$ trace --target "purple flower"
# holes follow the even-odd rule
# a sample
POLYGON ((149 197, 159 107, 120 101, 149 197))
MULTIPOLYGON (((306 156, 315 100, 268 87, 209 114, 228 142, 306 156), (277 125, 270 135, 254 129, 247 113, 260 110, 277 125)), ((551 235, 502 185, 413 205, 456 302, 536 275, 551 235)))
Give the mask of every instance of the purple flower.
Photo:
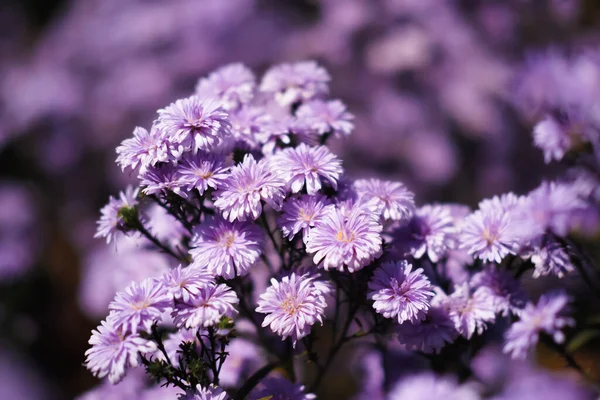
POLYGON ((114 325, 120 328, 125 332, 138 333, 139 328, 149 332, 153 323, 159 320, 162 314, 173 306, 173 301, 160 281, 153 278, 146 278, 140 283, 132 282, 125 290, 116 294, 114 301, 110 303, 109 309, 113 311, 114 317, 114 325))
POLYGON ((339 100, 334 100, 326 101, 318 99, 302 104, 297 110, 296 115, 297 119, 293 130, 306 131, 319 135, 332 134, 337 137, 345 137, 350 135, 354 128, 354 116, 348 112, 344 103, 339 100))
POLYGON ((198 96, 192 96, 187 98, 178 100, 167 107, 158 111, 159 115, 157 121, 158 127, 168 136, 171 147, 171 153, 178 159, 184 151, 209 151, 218 147, 230 133, 230 125, 227 119, 228 115, 218 102, 199 98, 198 96))
POLYGON ((337 187, 337 181, 343 172, 341 161, 324 146, 310 147, 302 143, 295 148, 287 148, 281 151, 272 157, 270 161, 273 169, 278 171, 279 177, 283 179, 287 183, 287 187, 294 193, 300 192, 305 187, 308 194, 313 195, 317 193, 321 189, 324 182, 328 182, 335 190, 337 187))
POLYGON ((524 197, 518 196, 511 192, 500 195, 502 196, 494 196, 490 199, 485 199, 480 202, 478 206, 479 209, 487 212, 488 211, 501 210, 505 212, 510 212, 520 205, 524 203, 524 197))
POLYGON ((511 313, 518 315, 527 302, 527 297, 521 287, 520 282, 516 279, 508 271, 495 267, 497 266, 492 264, 486 266, 482 271, 475 274, 471 279, 470 283, 472 287, 485 290, 491 302, 496 313, 507 316, 511 313))
POLYGON ((382 227, 368 210, 358 207, 354 207, 345 214, 342 210, 335 208, 331 209, 324 215, 323 220, 310 230, 306 243, 306 252, 314 254, 313 260, 318 266, 327 270, 331 268, 342 271, 345 266, 350 273, 362 268, 381 255, 382 249, 382 240, 380 235, 382 227))
POLYGON ((208 77, 200 79, 196 87, 196 95, 202 98, 217 98, 221 102, 224 109, 229 110, 235 109, 241 105, 250 102, 254 96, 254 91, 256 86, 255 77, 252 71, 241 63, 232 63, 219 68, 208 75, 208 77))
POLYGON ((441 205, 426 205, 417 209, 408 224, 402 227, 395 232, 394 244, 398 248, 405 254, 410 254, 417 259, 427 255, 432 262, 438 262, 450 250, 456 248, 456 236, 457 230, 454 224, 454 220, 451 215, 448 207, 441 205))
POLYGON ((262 212, 262 200, 275 209, 280 209, 282 201, 285 197, 284 182, 271 171, 268 164, 263 160, 256 162, 252 155, 247 154, 242 163, 232 168, 229 177, 223 182, 223 186, 216 192, 214 205, 221 211, 225 219, 244 221, 248 219, 256 220, 262 212))
POLYGON ((431 284, 421 268, 412 271, 412 265, 403 259, 397 262, 386 262, 376 269, 373 276, 368 285, 369 291, 367 295, 369 299, 374 300, 373 308, 380 314, 387 318, 397 318, 399 323, 408 322, 415 323, 425 318, 426 313, 430 306, 430 301, 434 294, 431 284))
POLYGON ((225 165, 223 157, 215 154, 209 154, 201 152, 194 154, 189 153, 184 156, 177 168, 178 177, 179 181, 188 185, 188 190, 196 188, 201 196, 209 187, 213 189, 218 189, 228 176, 228 169, 225 165))
POLYGON ((387 220, 404 220, 409 218, 412 214, 414 210, 414 194, 407 189, 405 185, 400 182, 388 181, 384 181, 376 179, 371 179, 367 180, 358 180, 353 184, 360 201, 373 205, 372 210, 382 216, 387 220))
POLYGON ((553 275, 562 278, 567 274, 575 270, 566 248, 549 233, 540 237, 532 243, 531 249, 525 254, 535 266, 533 277, 537 278, 541 276, 553 275))
POLYGON ((188 182, 181 180, 178 166, 171 164, 163 164, 156 167, 150 167, 138 176, 140 180, 140 186, 143 187, 142 192, 147 195, 159 194, 163 194, 170 191, 183 198, 188 198, 188 186, 191 186, 188 182))
POLYGON ((572 318, 564 316, 565 308, 569 301, 569 297, 564 293, 559 292, 543 295, 539 299, 536 306, 532 303, 528 303, 520 314, 520 320, 512 324, 505 335, 505 343, 503 351, 510 354, 514 358, 526 358, 528 353, 538 342, 540 333, 544 333, 550 335, 556 343, 564 343, 565 337, 561 330, 567 326, 574 326, 575 322, 572 318))
POLYGON ((494 208, 486 208, 474 212, 463 220, 460 226, 460 231, 459 235, 460 247, 466 250, 472 255, 485 261, 500 263, 505 256, 509 254, 516 254, 517 249, 520 244, 520 239, 517 233, 515 225, 512 223, 510 215, 502 209, 494 208))
POLYGON ((195 391, 187 393, 178 397, 178 400, 227 400, 230 398, 227 394, 222 388, 212 385, 204 389, 201 385, 197 385, 195 391))
POLYGON ((533 131, 534 145, 544 152, 544 159, 547 164, 554 160, 560 161, 568 150, 572 147, 573 143, 572 137, 568 133, 566 130, 567 127, 562 126, 556 119, 550 116, 547 116, 535 126, 533 131))
POLYGON ((326 197, 319 195, 315 196, 303 195, 299 198, 292 198, 286 201, 283 206, 283 212, 277 223, 282 230, 284 236, 291 240, 296 234, 302 231, 303 241, 306 243, 310 229, 322 221, 325 213, 333 207, 330 202, 326 197))
POLYGON ((221 276, 227 279, 232 279, 236 276, 245 275, 250 267, 255 263, 262 253, 264 238, 264 233, 255 223, 238 221, 230 222, 218 217, 216 218, 208 218, 195 229, 195 233, 190 243, 191 248, 190 253, 193 258, 192 267, 207 270, 214 275, 221 276))
POLYGON ((149 131, 141 127, 136 127, 133 132, 133 138, 125 139, 116 149, 117 157, 116 162, 120 165, 123 170, 128 167, 132 169, 140 168, 140 172, 144 172, 148 166, 153 166, 161 162, 165 162, 169 160, 169 153, 168 144, 165 140, 163 135, 154 124, 149 131))
MULTIPOLYGON (((240 385, 261 367, 266 361, 262 355, 261 348, 251 340, 247 340, 239 337, 231 340, 227 346, 227 350, 229 354, 226 359, 219 374, 219 381, 222 386, 227 387, 236 387, 240 385)), ((236 327, 239 329, 239 325, 236 327)))
POLYGON ((139 360, 138 352, 143 354, 153 352, 157 350, 156 345, 152 342, 142 338, 136 334, 126 334, 114 326, 110 316, 98 326, 97 330, 93 330, 89 343, 92 347, 86 351, 86 367, 96 376, 100 378, 108 375, 108 380, 114 384, 121 380, 125 374, 128 367, 137 367, 139 360))
POLYGON ((272 400, 311 400, 316 399, 316 395, 311 393, 305 393, 305 388, 303 385, 294 383, 282 377, 275 378, 271 377, 261 381, 259 389, 255 389, 250 395, 248 399, 253 400, 267 399, 272 400))
POLYGON ((238 146, 243 149, 259 149, 260 138, 265 136, 270 125, 272 118, 263 107, 244 105, 239 109, 231 112, 230 117, 232 135, 238 146))
POLYGON ((460 334, 468 339, 472 337, 474 333, 481 334, 486 328, 486 324, 495 321, 495 310, 493 302, 485 289, 479 288, 472 293, 468 284, 465 283, 457 287, 454 292, 443 301, 443 305, 448 311, 449 316, 454 323, 456 329, 460 334))
POLYGON ((174 323, 180 327, 190 328, 207 327, 212 326, 218 323, 222 317, 232 318, 238 313, 235 307, 239 302, 237 295, 226 284, 212 284, 199 289, 199 293, 188 301, 176 301, 174 310, 171 314, 174 319, 174 323))
POLYGON ((115 237, 117 232, 125 230, 123 218, 118 214, 122 208, 133 208, 138 204, 137 200, 138 190, 140 189, 129 186, 125 191, 119 193, 119 198, 115 198, 110 196, 108 204, 101 209, 101 216, 97 223, 97 231, 94 237, 105 237, 108 245, 115 237))
POLYGON ((271 278, 271 286, 260 297, 256 311, 267 314, 262 324, 263 328, 268 326, 284 340, 288 337, 292 338, 294 346, 298 340, 309 334, 312 327, 318 320, 322 325, 325 306, 327 306, 324 294, 314 283, 315 277, 307 274, 300 276, 293 273, 291 275, 284 277, 279 281, 271 278))
POLYGON ((165 288, 173 300, 180 300, 186 302, 190 301, 191 298, 198 296, 201 289, 206 286, 214 283, 214 279, 212 274, 205 270, 191 266, 183 268, 181 265, 172 269, 163 275, 162 282, 165 288))
POLYGON ((267 93, 274 94, 276 100, 281 104, 285 106, 289 106, 298 101, 304 101, 313 99, 322 96, 328 92, 328 84, 330 77, 326 70, 313 61, 306 61, 292 64, 280 64, 269 69, 265 74, 260 85, 260 91, 267 93))
POLYGON ((429 309, 424 319, 416 324, 406 322, 394 327, 399 343, 405 346, 407 350, 412 350, 421 351, 425 353, 438 353, 448 343, 452 343, 459 334, 455 327, 454 323, 445 309, 441 307, 432 305, 429 309))
POLYGON ((438 377, 432 373, 422 373, 422 374, 405 377, 393 386, 387 398, 389 400, 463 400, 479 400, 479 395, 472 389, 467 386, 459 386, 454 380, 444 377, 438 377))

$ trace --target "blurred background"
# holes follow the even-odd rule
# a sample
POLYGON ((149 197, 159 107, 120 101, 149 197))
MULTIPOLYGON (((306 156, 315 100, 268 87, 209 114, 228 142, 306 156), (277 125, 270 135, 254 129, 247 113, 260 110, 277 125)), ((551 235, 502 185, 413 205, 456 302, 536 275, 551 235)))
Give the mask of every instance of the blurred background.
POLYGON ((82 365, 90 332, 105 315, 110 298, 137 274, 137 267, 162 269, 160 256, 121 245, 118 251, 93 237, 100 207, 135 177, 123 174, 115 163, 115 148, 137 125, 149 127, 157 109, 192 92, 198 79, 223 63, 243 62, 259 74, 274 63, 314 59, 326 67, 332 76, 331 97, 343 100, 356 117, 356 128, 349 140, 332 144, 351 177, 375 176, 404 181, 417 195, 417 202, 446 201, 476 205, 481 198, 508 191, 523 193, 538 185, 542 177, 553 177, 558 168, 545 165, 542 152, 532 146, 531 129, 539 117, 520 100, 518 87, 525 80, 534 85, 527 71, 535 57, 563 49, 571 50, 598 42, 600 31, 600 3, 592 0, 42 0, 0 0, 0 399, 70 399, 98 383, 82 365))

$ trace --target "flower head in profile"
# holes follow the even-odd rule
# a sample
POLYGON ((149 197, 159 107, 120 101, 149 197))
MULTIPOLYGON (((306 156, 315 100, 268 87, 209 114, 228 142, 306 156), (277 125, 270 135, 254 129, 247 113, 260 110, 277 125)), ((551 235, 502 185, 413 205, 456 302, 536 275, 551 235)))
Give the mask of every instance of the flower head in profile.
POLYGON ((446 255, 448 251, 456 247, 456 236, 457 230, 449 210, 446 206, 440 205, 426 205, 416 210, 408 224, 398 229, 394 235, 394 245, 405 254, 409 254, 418 259, 426 255, 432 262, 437 262, 446 255))
POLYGON ((575 269, 572 263, 567 247, 561 243, 551 234, 546 234, 531 242, 531 248, 523 255, 529 258, 534 265, 533 277, 537 278, 541 276, 553 275, 559 278, 563 278, 567 274, 573 272, 575 269))
POLYGON ((373 276, 368 285, 369 291, 367 295, 369 299, 374 300, 373 308, 387 318, 397 318, 399 324, 406 322, 416 323, 424 318, 430 306, 430 300, 434 295, 431 284, 421 268, 412 271, 412 265, 404 260, 396 262, 386 262, 376 269, 373 276))
POLYGON ((249 399, 252 400, 268 399, 273 400, 311 400, 316 399, 316 395, 311 393, 306 393, 303 385, 294 383, 282 377, 271 377, 261 381, 260 387, 256 389, 250 394, 249 399))
POLYGON ((235 307, 239 303, 239 299, 233 290, 224 284, 210 284, 199 289, 198 294, 192 297, 187 301, 176 301, 171 315, 175 323, 178 327, 193 328, 214 326, 219 322, 222 317, 226 317, 233 318, 237 313, 235 307))
POLYGON ((214 279, 213 275, 204 269, 192 267, 194 266, 182 267, 180 264, 179 266, 170 270, 162 276, 162 282, 166 290, 173 300, 189 301, 192 298, 197 296, 202 288, 206 286, 214 283, 214 279))
POLYGON ((282 230, 284 236, 291 240, 296 234, 302 231, 303 241, 306 243, 310 229, 322 221, 323 217, 327 211, 334 207, 326 197, 319 195, 314 196, 308 195, 303 195, 299 198, 292 198, 286 201, 283 206, 283 212, 277 223, 282 230))
POLYGON ((358 270, 369 264, 382 254, 382 242, 381 235, 382 227, 374 217, 367 209, 357 206, 346 211, 338 208, 332 208, 323 216, 323 220, 310 230, 306 243, 306 251, 313 254, 313 261, 320 267, 326 269, 337 269, 341 271, 346 269, 351 272, 358 270))
POLYGON ((262 212, 262 200, 275 209, 280 209, 285 195, 284 187, 286 183, 272 172, 265 160, 257 162, 252 155, 247 154, 244 158, 243 162, 232 168, 230 174, 221 187, 215 194, 215 200, 214 204, 222 213, 225 219, 232 221, 256 220, 262 212))
POLYGON ((346 137, 350 135, 354 128, 354 117, 347 109, 344 103, 339 100, 335 100, 325 101, 320 99, 316 99, 302 104, 296 112, 297 121, 296 119, 294 130, 301 131, 307 131, 319 135, 332 134, 337 137, 346 137))
POLYGON ((271 285, 265 293, 261 294, 256 312, 267 314, 262 324, 263 327, 269 326, 278 335, 285 339, 290 336, 294 344, 300 339, 309 334, 312 326, 318 321, 322 324, 326 302, 324 294, 314 282, 315 277, 305 274, 301 276, 293 274, 283 277, 280 281, 271 278, 271 285))
POLYGON ((210 154, 200 151, 195 154, 191 153, 186 153, 183 157, 177 168, 179 181, 188 185, 188 190, 196 189, 201 195, 210 188, 214 189, 218 189, 227 177, 228 167, 225 166, 225 162, 222 156, 215 154, 210 154))
POLYGON ((221 388, 212 384, 205 388, 198 384, 194 391, 189 391, 184 394, 180 395, 177 400, 228 400, 229 398, 226 392, 221 388))
POLYGON ((184 151, 210 151, 218 147, 230 133, 230 125, 227 118, 228 114, 221 106, 221 104, 211 99, 202 99, 196 96, 181 99, 158 111, 157 125, 169 139, 172 154, 178 159, 184 151))
POLYGON ((271 158, 271 163, 274 169, 279 172, 279 176, 286 182, 290 190, 294 193, 300 192, 304 187, 309 195, 314 195, 320 190, 325 182, 335 189, 337 188, 337 182, 340 176, 343 172, 341 161, 324 146, 310 147, 303 143, 294 148, 287 148, 281 151, 271 158))
POLYGON ((572 136, 568 132, 568 127, 561 123, 555 118, 551 116, 546 116, 543 120, 537 123, 533 130, 533 137, 535 146, 542 150, 544 154, 544 161, 548 164, 553 160, 560 161, 566 153, 572 146, 574 141, 572 136))
POLYGON ((495 321, 495 309, 494 304, 487 291, 482 288, 477 288, 473 293, 467 283, 466 283, 457 287, 454 292, 443 301, 443 307, 445 307, 458 332, 469 340, 475 333, 480 334, 487 328, 487 324, 495 321))
POLYGON ((406 322, 395 326, 395 330, 399 343, 403 345, 408 350, 420 351, 424 353, 437 353, 449 343, 452 343, 458 335, 456 328, 446 309, 437 305, 432 305, 427 312, 425 318, 417 323, 410 323, 406 322))
POLYGON ((122 169, 129 168, 133 169, 140 168, 140 172, 144 172, 147 167, 156 165, 158 163, 168 161, 170 157, 168 143, 161 131, 154 124, 149 131, 141 127, 136 127, 133 132, 133 137, 124 140, 116 149, 117 157, 116 162, 120 165, 122 169))
POLYGON ((242 222, 238 221, 232 222, 217 217, 215 218, 208 218, 201 224, 195 228, 194 235, 190 243, 191 248, 190 253, 193 258, 192 267, 209 271, 212 274, 229 279, 247 274, 248 270, 258 259, 262 253, 264 234, 260 227, 251 222, 242 222))
POLYGON ((250 102, 254 96, 254 92, 256 85, 255 77, 252 71, 244 65, 240 63, 232 63, 221 67, 209 74, 208 77, 200 79, 196 87, 196 95, 201 98, 215 98, 221 101, 223 108, 227 110, 232 110, 237 108, 241 105, 250 102))
POLYGON ((139 366, 139 353, 145 354, 154 352, 158 349, 154 343, 141 337, 137 334, 125 333, 120 329, 114 326, 110 316, 107 320, 102 322, 98 329, 92 331, 92 335, 88 343, 92 346, 86 352, 86 367, 96 376, 100 378, 108 375, 108 380, 114 384, 118 382, 125 376, 127 368, 139 366))
POLYGON ((414 194, 407 189, 401 182, 387 181, 376 179, 363 179, 355 181, 354 186, 359 201, 371 204, 372 211, 378 213, 386 220, 405 220, 411 217, 415 207, 414 202, 414 194))
POLYGON ((313 61, 305 61, 291 64, 283 64, 277 65, 269 69, 265 74, 260 85, 260 91, 274 95, 277 102, 285 106, 289 106, 299 101, 311 100, 320 97, 328 92, 328 84, 330 77, 326 70, 313 61))
POLYGON ((123 218, 120 214, 121 209, 126 208, 134 208, 138 203, 137 198, 139 190, 140 189, 129 186, 125 191, 119 193, 119 198, 115 198, 110 196, 108 204, 101 209, 101 216, 97 223, 97 231, 94 237, 105 237, 107 244, 114 240, 115 237, 118 232, 126 230, 123 218))
POLYGON ((572 318, 565 316, 567 306, 569 302, 569 298, 565 293, 559 292, 542 295, 539 299, 537 304, 528 303, 520 314, 520 320, 513 323, 505 335, 505 343, 503 351, 509 354, 514 358, 525 358, 531 349, 533 349, 539 340, 539 334, 544 333, 551 336, 556 343, 562 344, 565 340, 565 335, 561 330, 568 326, 574 326, 575 322, 572 318))
POLYGON ((109 308, 113 313, 114 317, 114 325, 120 328, 125 332, 138 333, 139 330, 149 332, 153 323, 159 320, 162 314, 173 306, 172 300, 162 282, 153 278, 147 278, 140 283, 133 282, 123 291, 116 294, 114 301, 110 303, 109 308))

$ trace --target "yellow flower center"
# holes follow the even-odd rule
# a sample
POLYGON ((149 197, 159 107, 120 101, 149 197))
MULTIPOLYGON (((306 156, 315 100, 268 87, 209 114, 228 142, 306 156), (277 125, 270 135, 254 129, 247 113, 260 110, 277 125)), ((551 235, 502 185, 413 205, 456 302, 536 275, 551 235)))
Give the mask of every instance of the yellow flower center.
POLYGON ((353 242, 355 239, 355 235, 352 233, 345 230, 340 230, 336 235, 336 239, 341 242, 348 243, 353 242))
POLYGON ((294 303, 291 298, 287 298, 282 304, 281 307, 289 316, 293 316, 297 311, 297 309, 294 304, 294 303))

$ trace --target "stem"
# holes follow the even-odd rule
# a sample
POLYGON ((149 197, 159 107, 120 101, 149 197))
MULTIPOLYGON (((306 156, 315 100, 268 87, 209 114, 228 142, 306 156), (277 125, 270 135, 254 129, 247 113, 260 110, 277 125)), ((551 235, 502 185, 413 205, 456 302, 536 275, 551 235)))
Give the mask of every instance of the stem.
POLYGON ((250 377, 242 386, 237 393, 233 400, 244 400, 251 391, 263 378, 280 364, 279 362, 267 364, 250 377))
POLYGON ((285 267, 285 261, 282 249, 280 249, 275 238, 272 233, 267 219, 265 214, 264 211, 261 215, 261 222, 269 237, 275 250, 278 254, 280 258, 281 262, 281 267, 285 267))
POLYGON ((149 240, 156 246, 164 252, 170 255, 183 263, 187 264, 187 260, 183 257, 181 255, 177 255, 171 248, 161 242, 155 237, 145 228, 140 221, 135 228, 145 237, 149 240))

